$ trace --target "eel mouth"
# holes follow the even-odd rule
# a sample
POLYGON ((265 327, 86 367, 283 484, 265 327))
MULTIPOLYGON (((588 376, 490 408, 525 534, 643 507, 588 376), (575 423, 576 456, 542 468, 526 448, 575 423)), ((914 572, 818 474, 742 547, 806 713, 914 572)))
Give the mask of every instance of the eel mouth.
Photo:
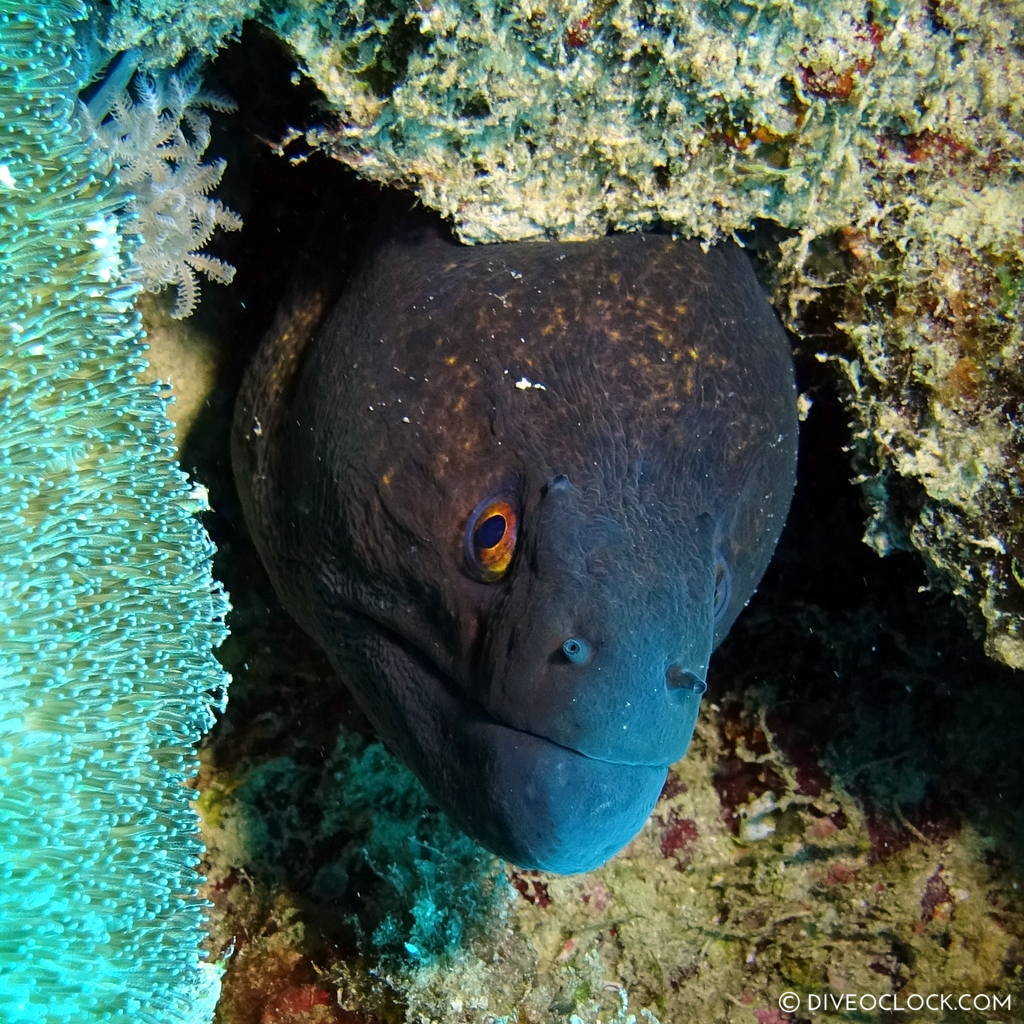
POLYGON ((667 775, 667 765, 639 764, 596 758, 552 739, 502 723, 460 690, 456 680, 416 644, 385 624, 360 612, 347 639, 356 645, 378 679, 377 686, 361 695, 364 709, 384 739, 405 761, 438 803, 481 845, 521 867, 568 873, 587 871, 602 865, 638 833, 655 805, 667 775), (381 657, 382 643, 388 655, 381 657))
MULTIPOLYGON (((548 744, 570 755, 592 762, 625 768, 660 768, 666 770, 676 759, 661 761, 640 761, 595 755, 559 741, 548 735, 514 725, 502 720, 467 692, 467 687, 460 684, 455 675, 444 667, 423 647, 394 627, 362 611, 350 610, 350 617, 359 623, 365 633, 386 644, 394 654, 400 655, 400 660, 417 675, 453 714, 467 720, 474 720, 538 742, 548 744)), ((389 674, 374 664, 379 676, 386 679, 389 674)), ((376 662, 372 655, 368 655, 371 662, 376 662)), ((373 718, 372 712, 368 710, 368 716, 373 718)))

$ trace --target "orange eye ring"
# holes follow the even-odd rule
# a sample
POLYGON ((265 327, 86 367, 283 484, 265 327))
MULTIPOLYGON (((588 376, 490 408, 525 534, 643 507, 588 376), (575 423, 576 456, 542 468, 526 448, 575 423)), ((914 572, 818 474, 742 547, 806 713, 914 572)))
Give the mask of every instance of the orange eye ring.
POLYGON ((509 569, 515 548, 518 523, 518 516, 516 508, 508 497, 489 497, 478 504, 470 516, 465 527, 464 544, 466 562, 473 575, 484 582, 494 582, 502 578, 509 569))

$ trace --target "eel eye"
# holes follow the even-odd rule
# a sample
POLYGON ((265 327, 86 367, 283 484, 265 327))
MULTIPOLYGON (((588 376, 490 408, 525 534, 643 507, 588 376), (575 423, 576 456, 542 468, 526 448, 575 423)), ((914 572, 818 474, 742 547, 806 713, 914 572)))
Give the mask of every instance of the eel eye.
POLYGON ((512 503, 505 497, 491 497, 480 503, 470 516, 465 529, 465 555, 468 566, 475 576, 485 582, 493 582, 503 577, 511 564, 516 542, 518 516, 512 503))

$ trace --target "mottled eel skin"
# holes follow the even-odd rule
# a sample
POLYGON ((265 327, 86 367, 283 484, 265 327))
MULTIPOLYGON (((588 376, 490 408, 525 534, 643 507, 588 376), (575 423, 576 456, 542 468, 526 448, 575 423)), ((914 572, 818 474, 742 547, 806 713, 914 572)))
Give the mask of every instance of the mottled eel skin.
POLYGON ((653 808, 670 764, 685 755, 698 712, 710 657, 761 578, 782 527, 793 487, 797 428, 790 347, 741 250, 725 243, 712 249, 658 235, 619 235, 588 243, 520 243, 462 248, 434 229, 418 227, 383 243, 331 310, 312 302, 279 316, 246 378, 236 412, 232 456, 248 525, 284 606, 323 647, 381 736, 410 765, 440 804, 481 844, 521 866, 572 873, 600 866, 635 835, 653 808))

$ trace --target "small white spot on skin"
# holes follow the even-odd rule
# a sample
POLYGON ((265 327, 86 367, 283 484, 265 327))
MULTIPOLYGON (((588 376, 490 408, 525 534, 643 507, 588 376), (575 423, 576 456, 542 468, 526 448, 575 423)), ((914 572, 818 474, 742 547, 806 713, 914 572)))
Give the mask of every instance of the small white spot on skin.
POLYGON ((410 423, 410 419, 406 416, 407 417, 402 417, 401 422, 406 424, 410 423))
POLYGON ((261 424, 258 418, 254 418, 253 423, 252 432, 253 436, 257 437, 261 437, 263 433, 261 424))
POLYGON ((4 164, 0 164, 0 185, 12 189, 16 187, 16 182, 12 175, 8 166, 4 164))
POLYGON ((524 376, 515 382, 515 387, 520 390, 537 389, 542 390, 546 390, 546 386, 541 383, 534 383, 524 376))

